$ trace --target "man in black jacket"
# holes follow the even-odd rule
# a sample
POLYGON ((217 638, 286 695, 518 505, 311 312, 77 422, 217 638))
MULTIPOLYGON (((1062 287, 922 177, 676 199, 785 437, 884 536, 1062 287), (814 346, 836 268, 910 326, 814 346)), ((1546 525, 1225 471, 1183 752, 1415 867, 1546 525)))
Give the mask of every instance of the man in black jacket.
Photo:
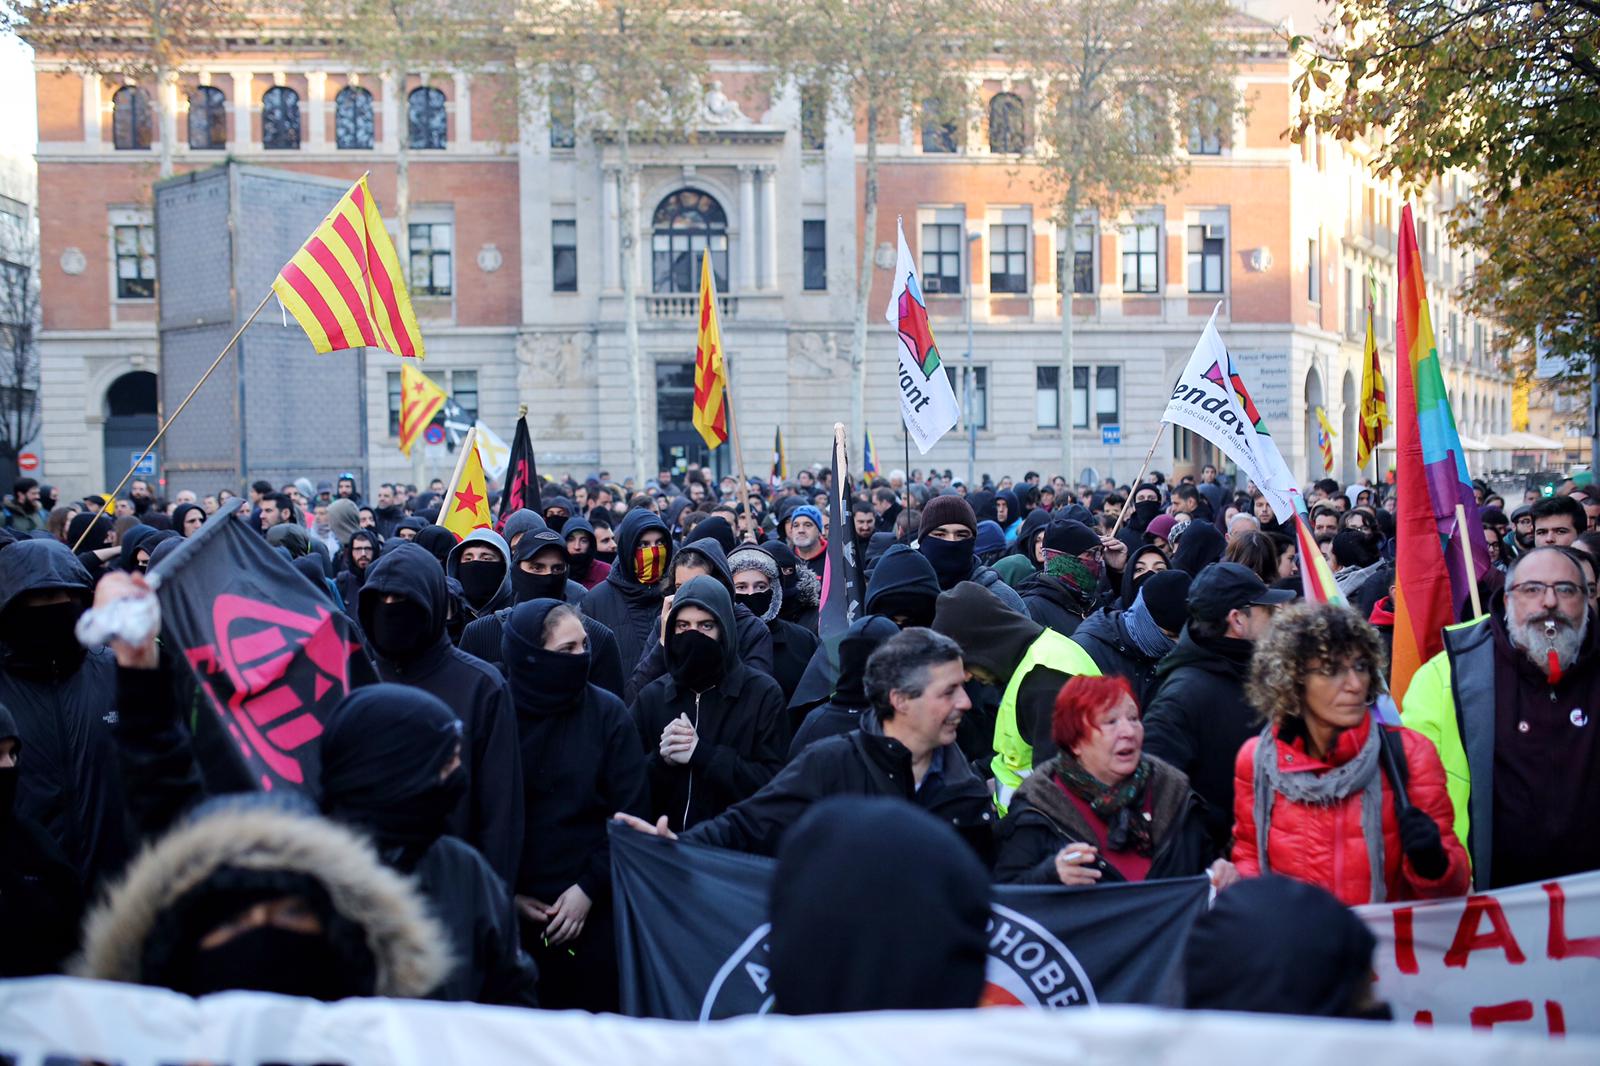
POLYGON ((430 553, 412 543, 392 546, 371 568, 358 597, 358 614, 382 680, 417 687, 441 699, 460 719, 464 728, 462 760, 467 766, 469 792, 451 820, 452 831, 477 848, 507 883, 514 883, 523 835, 522 783, 514 714, 505 680, 494 667, 454 646, 445 630, 447 607, 444 575, 430 553))
POLYGON ((1295 597, 1293 591, 1268 588, 1251 570, 1237 563, 1223 562, 1207 566, 1191 584, 1188 596, 1189 620, 1176 645, 1156 669, 1155 692, 1144 710, 1144 750, 1184 773, 1207 806, 1206 825, 1219 852, 1227 847, 1233 823, 1234 760, 1242 744, 1261 730, 1260 715, 1249 703, 1243 693, 1254 645, 1270 628, 1273 609, 1295 597))
MULTIPOLYGON (((872 704, 857 731, 820 740, 805 749, 762 789, 717 817, 694 826, 681 835, 685 841, 768 855, 776 854, 784 832, 816 801, 835 795, 890 795, 912 802, 952 825, 974 848, 987 865, 992 859, 994 814, 989 789, 955 745, 956 731, 970 703, 963 686, 965 670, 957 643, 930 630, 915 627, 894 636, 875 651, 866 665, 866 688, 872 704)), ((639 830, 676 839, 665 815, 655 825, 623 815, 621 820, 639 830)))
POLYGON ((716 815, 759 790, 782 767, 790 738, 781 689, 772 677, 751 669, 739 661, 731 596, 718 579, 700 575, 678 590, 667 616, 666 673, 643 687, 632 708, 649 768, 652 813, 676 829, 687 828, 716 815))
POLYGON ((617 528, 617 557, 606 580, 590 590, 583 603, 583 613, 607 626, 616 637, 624 676, 629 675, 647 650, 659 640, 661 606, 669 576, 672 551, 671 537, 665 522, 654 512, 633 508, 617 528))
POLYGON ((58 973, 78 945, 84 898, 80 879, 42 826, 15 812, 14 801, 25 755, 14 719, 4 706, 0 704, 0 929, 5 931, 4 945, 0 949, 0 978, 58 973))

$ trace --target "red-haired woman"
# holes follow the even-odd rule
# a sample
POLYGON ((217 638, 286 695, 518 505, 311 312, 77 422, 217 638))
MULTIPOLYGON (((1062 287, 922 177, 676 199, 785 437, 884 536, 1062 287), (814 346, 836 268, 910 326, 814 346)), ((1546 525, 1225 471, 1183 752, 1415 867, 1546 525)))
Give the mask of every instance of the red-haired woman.
POLYGON ((1000 827, 996 882, 1079 885, 1197 875, 1208 871, 1219 889, 1238 880, 1232 864, 1215 858, 1199 812, 1199 802, 1183 773, 1142 752, 1143 730, 1139 707, 1125 678, 1075 676, 1063 686, 1055 702, 1051 729, 1060 754, 1037 768, 1020 786, 1000 827))

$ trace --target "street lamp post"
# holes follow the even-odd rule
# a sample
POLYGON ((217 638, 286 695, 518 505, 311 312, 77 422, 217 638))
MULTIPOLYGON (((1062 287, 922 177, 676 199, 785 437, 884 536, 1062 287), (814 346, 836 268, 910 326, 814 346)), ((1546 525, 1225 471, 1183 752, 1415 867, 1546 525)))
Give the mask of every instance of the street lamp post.
POLYGON ((971 231, 967 233, 968 287, 964 300, 966 335, 964 406, 964 417, 967 433, 967 467, 966 482, 969 492, 977 491, 976 474, 976 447, 977 429, 974 416, 974 388, 975 384, 974 355, 973 289, 977 268, 977 243, 981 237, 981 231, 971 231))

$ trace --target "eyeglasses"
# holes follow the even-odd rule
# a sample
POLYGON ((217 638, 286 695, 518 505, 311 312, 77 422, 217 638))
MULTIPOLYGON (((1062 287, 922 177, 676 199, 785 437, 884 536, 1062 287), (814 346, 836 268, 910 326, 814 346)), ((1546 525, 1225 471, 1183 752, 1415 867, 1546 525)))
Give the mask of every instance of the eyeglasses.
POLYGON ((1358 676, 1367 676, 1371 674, 1372 669, 1370 661, 1363 658, 1354 660, 1341 664, 1320 663, 1312 668, 1310 672, 1324 678, 1333 679, 1341 677, 1348 673, 1354 673, 1358 676))
POLYGON ((1552 589, 1560 600, 1574 601, 1587 594, 1587 586, 1571 582, 1561 582, 1549 583, 1533 581, 1526 581, 1510 586, 1510 591, 1523 601, 1530 602, 1542 601, 1552 589))

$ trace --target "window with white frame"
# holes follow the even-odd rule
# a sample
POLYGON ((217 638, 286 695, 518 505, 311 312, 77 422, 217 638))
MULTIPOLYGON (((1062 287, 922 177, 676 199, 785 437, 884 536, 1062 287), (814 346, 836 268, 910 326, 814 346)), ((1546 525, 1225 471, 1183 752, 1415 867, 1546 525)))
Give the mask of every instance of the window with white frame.
POLYGON ((1071 277, 1073 293, 1092 295, 1097 291, 1095 261, 1097 228, 1091 216, 1080 214, 1078 224, 1073 227, 1072 242, 1069 260, 1067 242, 1067 230, 1063 227, 1057 227, 1056 280, 1056 292, 1063 293, 1067 278, 1071 277))
POLYGON ((1027 209, 1005 209, 997 213, 991 212, 989 230, 989 282, 991 293, 1024 294, 1028 291, 1029 214, 1027 209))
POLYGON ((1060 425, 1060 366, 1036 366, 1036 427, 1044 429, 1058 429, 1060 425))
POLYGON ((133 210, 113 210, 110 217, 115 298, 119 300, 151 300, 155 298, 156 274, 156 251, 153 224, 148 212, 133 210))
POLYGON ((1187 221, 1186 266, 1187 286, 1189 293, 1220 294, 1224 289, 1227 234, 1226 214, 1215 212, 1191 213, 1187 221))
POLYGON ((959 294, 962 290, 964 243, 963 233, 964 211, 958 207, 921 211, 920 262, 924 292, 931 294, 959 294))
POLYGON ((1095 427, 1120 423, 1120 366, 1074 366, 1072 398, 1074 429, 1090 429, 1091 400, 1095 427))
POLYGON ((1120 227, 1122 263, 1122 288, 1125 293, 1157 293, 1160 289, 1160 254, 1161 228, 1156 214, 1148 212, 1136 216, 1128 223, 1120 227))
MULTIPOLYGON (((970 417, 970 424, 981 430, 987 428, 987 399, 988 395, 986 367, 972 367, 970 371, 971 377, 971 397, 970 410, 964 395, 962 405, 962 419, 964 424, 970 417)), ((958 371, 964 390, 968 381, 967 370, 964 366, 958 371)))
POLYGON ((428 297, 450 297, 453 292, 453 216, 449 209, 419 209, 414 211, 409 227, 408 249, 410 290, 412 294, 428 297))
POLYGON ((1310 303, 1321 303, 1321 247, 1319 238, 1313 237, 1308 239, 1308 271, 1307 298, 1310 303))
POLYGON ((575 220, 552 220, 552 250, 553 292, 576 292, 578 288, 577 243, 577 224, 575 220))

